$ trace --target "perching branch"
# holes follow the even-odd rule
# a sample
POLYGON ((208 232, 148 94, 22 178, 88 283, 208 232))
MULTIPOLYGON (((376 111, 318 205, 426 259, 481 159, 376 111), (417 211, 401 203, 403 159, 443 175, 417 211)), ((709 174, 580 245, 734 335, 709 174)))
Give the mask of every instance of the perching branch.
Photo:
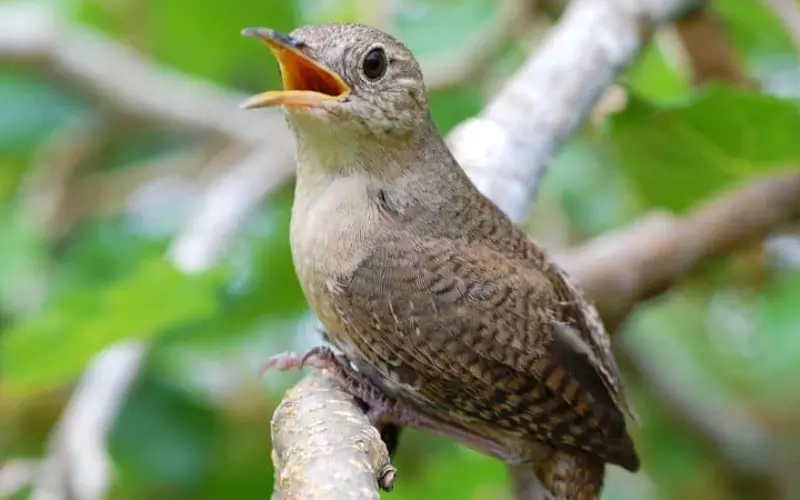
POLYGON ((272 496, 288 500, 304 500, 342 498, 378 498, 378 486, 389 491, 394 485, 395 469, 390 465, 388 452, 376 428, 371 425, 358 403, 322 374, 315 374, 305 379, 288 392, 275 412, 272 419, 273 453, 276 475, 276 493, 272 496))

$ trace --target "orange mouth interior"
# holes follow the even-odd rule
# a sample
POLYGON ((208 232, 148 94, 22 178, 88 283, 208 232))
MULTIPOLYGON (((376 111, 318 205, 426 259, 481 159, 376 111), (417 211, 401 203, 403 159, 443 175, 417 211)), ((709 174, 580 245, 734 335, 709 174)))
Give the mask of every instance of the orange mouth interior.
POLYGON ((241 106, 247 109, 259 108, 279 105, 313 107, 332 100, 343 100, 350 94, 350 88, 336 73, 312 59, 300 50, 299 43, 270 29, 262 28, 251 28, 243 31, 243 35, 259 38, 271 49, 278 61, 282 77, 283 91, 268 91, 251 97, 241 106))

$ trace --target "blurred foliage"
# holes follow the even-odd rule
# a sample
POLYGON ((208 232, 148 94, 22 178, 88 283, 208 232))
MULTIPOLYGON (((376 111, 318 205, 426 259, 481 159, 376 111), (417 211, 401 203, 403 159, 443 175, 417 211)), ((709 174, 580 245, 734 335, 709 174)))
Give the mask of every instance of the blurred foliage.
MULTIPOLYGON (((292 268, 288 239, 290 188, 273 194, 248 220, 223 261, 208 273, 180 273, 163 255, 193 207, 191 188, 155 190, 149 210, 123 199, 120 208, 84 217, 64 235, 51 235, 31 206, 31 187, 42 174, 41 157, 54 137, 86 120, 107 119, 110 132, 88 162, 93 174, 111 174, 142 168, 148 159, 182 148, 193 140, 111 117, 87 94, 32 68, 8 67, 0 62, 0 418, 0 459, 38 457, 75 381, 92 356, 119 339, 149 339, 154 348, 113 430, 110 446, 117 473, 111 498, 266 498, 272 486, 268 424, 272 409, 295 376, 279 377, 263 386, 255 379, 256 366, 273 352, 309 341, 307 308, 292 268)), ((742 91, 719 84, 693 89, 685 69, 661 43, 652 43, 626 73, 627 108, 573 138, 558 157, 542 192, 542 205, 560 209, 572 239, 580 240, 630 222, 655 206, 681 212, 721 190, 776 169, 800 165, 800 68, 798 56, 781 22, 757 0, 717 0, 712 3, 736 52, 764 91, 742 91)), ((759 421, 775 443, 800 445, 800 398, 792 383, 800 378, 800 272, 733 257, 700 273, 664 298, 637 309, 621 339, 663 370, 674 374, 692 399, 734 406, 759 421), (743 279, 740 266, 756 266, 759 279, 743 279)), ((165 65, 211 82, 251 93, 279 84, 274 62, 263 47, 238 37, 242 28, 261 24, 285 30, 306 22, 360 19, 376 7, 359 0, 191 0, 74 0, 57 4, 77 25, 103 31, 165 65)), ((747 498, 746 490, 727 480, 718 450, 708 446, 645 384, 626 370, 626 377, 646 426, 636 431, 648 477, 612 473, 606 498, 747 498)), ((502 465, 443 440, 411 432, 404 437, 397 463, 402 475, 392 498, 497 498, 507 490, 502 465)), ((498 9, 491 0, 399 0, 391 16, 392 29, 422 58, 458 53, 498 9)), ((432 114, 443 133, 477 111, 529 48, 513 38, 483 73, 460 85, 431 92, 432 114)))

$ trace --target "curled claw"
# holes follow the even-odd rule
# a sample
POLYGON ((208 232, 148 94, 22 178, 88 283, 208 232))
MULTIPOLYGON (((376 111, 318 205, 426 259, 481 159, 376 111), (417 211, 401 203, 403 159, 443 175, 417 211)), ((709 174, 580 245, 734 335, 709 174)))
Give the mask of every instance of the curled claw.
POLYGON ((301 368, 303 367, 303 357, 294 352, 285 352, 271 357, 259 368, 259 377, 263 377, 266 372, 276 367, 279 371, 284 371, 301 368))
POLYGON ((271 357, 259 368, 259 377, 263 377, 266 372, 274 368, 281 371, 285 371, 310 367, 318 369, 330 369, 338 367, 334 353, 330 348, 323 346, 316 346, 305 353, 301 355, 295 352, 285 352, 271 357))
POLYGON ((308 366, 320 369, 330 368, 333 366, 337 366, 335 356, 332 350, 325 346, 317 346, 312 348, 304 354, 300 360, 300 369, 308 366))

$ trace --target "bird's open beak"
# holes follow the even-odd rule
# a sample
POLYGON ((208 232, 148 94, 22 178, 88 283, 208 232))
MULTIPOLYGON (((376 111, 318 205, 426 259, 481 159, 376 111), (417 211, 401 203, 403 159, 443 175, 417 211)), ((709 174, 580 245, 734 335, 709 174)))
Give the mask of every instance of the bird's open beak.
POLYGON ((272 50, 278 61, 282 77, 283 91, 269 91, 253 96, 242 104, 243 108, 250 109, 281 105, 289 106, 312 107, 331 100, 343 100, 350 94, 350 88, 339 75, 312 59, 301 51, 302 44, 288 36, 268 28, 246 28, 241 35, 260 39, 272 50))

